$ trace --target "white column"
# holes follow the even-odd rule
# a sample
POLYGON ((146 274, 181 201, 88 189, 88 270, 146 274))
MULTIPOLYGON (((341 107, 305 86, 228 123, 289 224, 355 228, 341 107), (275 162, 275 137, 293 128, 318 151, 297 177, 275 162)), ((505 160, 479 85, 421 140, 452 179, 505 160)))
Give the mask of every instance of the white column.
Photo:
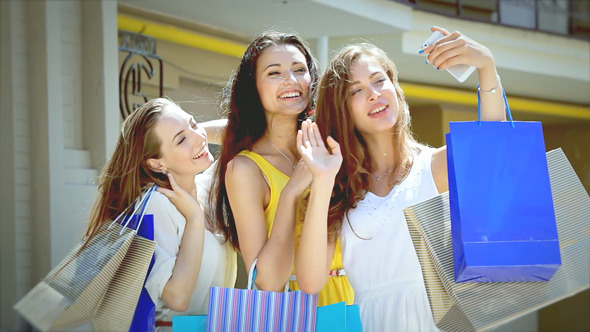
POLYGON ((98 1, 86 1, 82 2, 83 46, 82 52, 83 84, 82 93, 83 97, 84 121, 84 133, 85 149, 91 152, 92 160, 92 168, 101 169, 107 159, 112 153, 117 139, 120 122, 119 108, 118 83, 119 64, 118 59, 117 10, 117 1, 100 0, 98 1))
POLYGON ((27 3, 29 7, 30 39, 29 50, 31 105, 31 144, 33 210, 32 214, 33 238, 33 280, 39 280, 46 275, 54 264, 52 260, 54 248, 53 242, 59 242, 62 230, 55 226, 60 217, 57 207, 64 200, 63 193, 64 138, 63 133, 61 47, 61 1, 32 1, 27 3))
POLYGON ((316 53, 317 54, 315 54, 318 61, 318 62, 320 73, 325 69, 328 63, 329 59, 329 49, 328 42, 329 44, 328 36, 321 36, 316 39, 315 45, 316 53))
POLYGON ((11 306, 17 301, 16 277, 15 221, 15 168, 13 147, 14 141, 13 111, 14 107, 13 96, 13 40, 14 36, 13 31, 14 26, 12 18, 12 10, 15 4, 10 1, 1 1, 0 6, 0 42, 2 46, 0 50, 0 80, 2 88, 0 90, 0 131, 0 155, 2 155, 3 171, 3 176, 0 176, 0 251, 3 257, 0 261, 0 269, 2 273, 0 280, 0 330, 12 331, 16 330, 14 313, 11 306))

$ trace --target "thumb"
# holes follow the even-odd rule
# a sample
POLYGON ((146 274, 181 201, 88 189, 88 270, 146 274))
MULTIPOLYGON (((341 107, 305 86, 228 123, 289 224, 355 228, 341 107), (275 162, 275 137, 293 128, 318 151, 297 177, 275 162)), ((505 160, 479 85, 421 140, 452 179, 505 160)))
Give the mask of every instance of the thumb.
POLYGON ((173 175, 171 172, 168 172, 167 174, 169 181, 171 185, 172 190, 176 191, 177 189, 178 191, 178 184, 177 184, 173 175))
POLYGON ((332 155, 341 155, 341 152, 339 143, 330 136, 328 136, 327 139, 327 143, 332 155))

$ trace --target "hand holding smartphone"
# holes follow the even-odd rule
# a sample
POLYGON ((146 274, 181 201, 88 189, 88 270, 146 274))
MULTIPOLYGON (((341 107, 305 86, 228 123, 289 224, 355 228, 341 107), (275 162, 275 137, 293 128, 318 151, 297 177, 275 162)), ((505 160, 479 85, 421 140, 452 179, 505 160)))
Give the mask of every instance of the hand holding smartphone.
MULTIPOLYGON (((445 69, 460 82, 464 82, 473 72, 476 68, 474 66, 464 65, 455 65, 445 69)), ((445 36, 439 31, 434 31, 424 42, 422 45, 422 49, 423 49, 443 38, 445 36)))

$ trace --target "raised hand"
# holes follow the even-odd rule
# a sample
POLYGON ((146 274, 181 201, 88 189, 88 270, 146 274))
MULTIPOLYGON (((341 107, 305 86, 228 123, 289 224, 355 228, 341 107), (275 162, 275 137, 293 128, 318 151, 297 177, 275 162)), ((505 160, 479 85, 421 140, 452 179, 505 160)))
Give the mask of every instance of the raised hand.
POLYGON ((428 54, 427 61, 439 70, 443 70, 454 65, 462 64, 475 66, 479 70, 487 68, 490 69, 495 67, 493 56, 490 50, 486 47, 480 44, 457 31, 450 33, 445 29, 438 27, 432 27, 431 31, 440 31, 444 36, 443 38, 424 49, 424 54, 428 54))
POLYGON ((303 122, 301 128, 298 132, 297 137, 297 143, 301 158, 307 166, 313 177, 313 181, 326 178, 333 180, 340 169, 343 159, 341 153, 339 144, 331 137, 327 138, 328 147, 326 147, 316 124, 310 120, 303 122))
POLYGON ((187 221, 193 219, 204 212, 196 198, 196 191, 193 196, 190 194, 176 183, 174 177, 171 173, 167 173, 171 185, 171 189, 168 189, 160 187, 157 188, 157 191, 166 196, 170 201, 179 211, 183 215, 187 221))

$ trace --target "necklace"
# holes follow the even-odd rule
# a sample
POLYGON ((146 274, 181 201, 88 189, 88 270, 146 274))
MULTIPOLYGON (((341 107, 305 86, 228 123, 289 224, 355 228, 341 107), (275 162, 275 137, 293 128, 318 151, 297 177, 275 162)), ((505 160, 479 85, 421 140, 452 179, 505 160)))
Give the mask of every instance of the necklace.
POLYGON ((386 172, 380 176, 378 176, 374 175, 375 178, 378 183, 382 178, 386 176, 391 172, 391 168, 388 168, 386 172))
POLYGON ((288 156, 284 153, 269 139, 268 139, 271 144, 284 158, 288 160, 291 165, 293 169, 295 169, 295 165, 288 156))

